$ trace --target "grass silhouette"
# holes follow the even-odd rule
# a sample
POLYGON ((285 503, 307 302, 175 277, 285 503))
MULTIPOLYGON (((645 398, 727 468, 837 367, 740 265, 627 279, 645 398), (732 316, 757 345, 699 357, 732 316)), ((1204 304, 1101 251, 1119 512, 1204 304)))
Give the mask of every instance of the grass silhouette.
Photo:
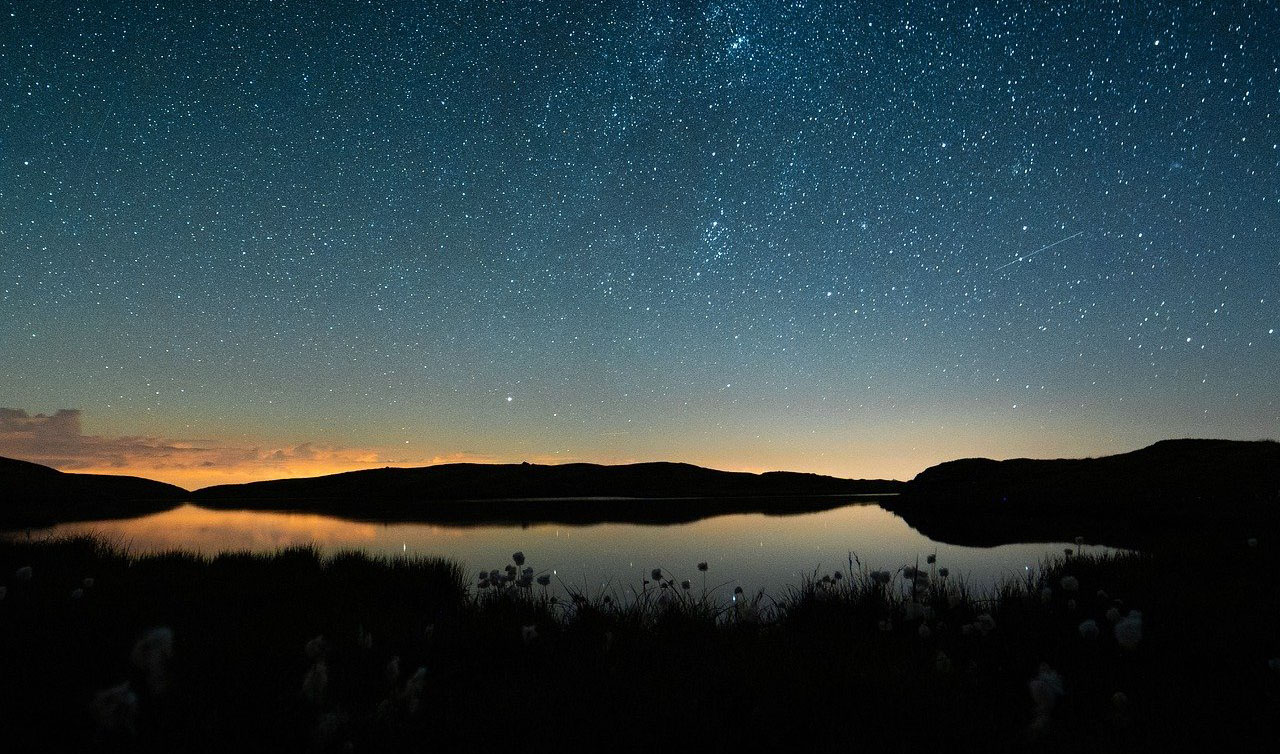
POLYGON ((473 578, 446 560, 289 548, 271 555, 166 553, 139 556, 102 539, 80 538, 48 542, 4 541, 0 548, 0 704, 12 750, 275 751, 561 749, 591 745, 631 751, 675 744, 705 748, 948 748, 958 750, 1137 750, 1162 741, 1184 747, 1258 743, 1276 734, 1279 674, 1267 663, 1276 656, 1280 613, 1274 554, 1265 541, 1207 553, 1063 554, 1020 579, 981 589, 929 559, 889 572, 870 572, 851 554, 847 569, 810 576, 781 595, 752 594, 658 570, 646 583, 589 594, 552 581, 522 561, 473 578))

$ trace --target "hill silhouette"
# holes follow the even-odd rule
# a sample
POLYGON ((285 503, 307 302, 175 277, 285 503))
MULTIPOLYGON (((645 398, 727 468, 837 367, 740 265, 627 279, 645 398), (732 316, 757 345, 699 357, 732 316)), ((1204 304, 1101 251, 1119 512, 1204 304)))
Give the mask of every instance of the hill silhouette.
POLYGON ((1161 441, 1137 451, 1098 458, 1045 460, 969 458, 946 462, 926 469, 905 485, 902 495, 883 504, 931 539, 957 544, 988 546, 1017 542, 1070 540, 1079 535, 1091 542, 1138 548, 1205 535, 1242 536, 1260 527, 1274 527, 1280 522, 1280 444, 1273 441, 1242 441, 1185 439, 1161 441))
POLYGON ((0 457, 0 519, 0 526, 11 528, 46 525, 62 522, 131 517, 169 509, 191 494, 186 490, 169 484, 132 476, 68 473, 35 463, 4 457, 0 457))
POLYGON ((607 521, 675 523, 727 512, 795 512, 826 509, 839 504, 831 496, 895 493, 903 483, 891 480, 850 480, 805 473, 771 472, 760 474, 721 471, 680 463, 658 462, 621 465, 578 463, 557 465, 523 464, 447 464, 416 468, 388 468, 356 471, 318 477, 215 486, 195 491, 191 498, 201 506, 215 508, 298 510, 348 517, 450 523, 487 522, 524 522, 593 523, 607 521))

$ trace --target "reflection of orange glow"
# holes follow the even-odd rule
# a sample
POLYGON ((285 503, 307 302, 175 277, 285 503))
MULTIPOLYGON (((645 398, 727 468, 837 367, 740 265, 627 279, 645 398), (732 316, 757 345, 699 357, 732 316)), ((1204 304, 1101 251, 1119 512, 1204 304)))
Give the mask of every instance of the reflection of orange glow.
POLYGON ((378 537, 380 526, 373 524, 347 521, 313 514, 291 514, 248 511, 216 511, 185 505, 173 510, 136 519, 91 522, 62 525, 58 528, 70 534, 94 533, 142 550, 183 549, 211 553, 227 550, 269 550, 297 545, 315 544, 324 547, 355 547, 374 542, 378 537))

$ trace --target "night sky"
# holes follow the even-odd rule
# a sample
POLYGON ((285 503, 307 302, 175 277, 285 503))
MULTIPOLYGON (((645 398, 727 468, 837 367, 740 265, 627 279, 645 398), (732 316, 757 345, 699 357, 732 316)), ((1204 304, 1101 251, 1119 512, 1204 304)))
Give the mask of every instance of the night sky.
POLYGON ((681 460, 727 469, 798 469, 853 476, 908 478, 933 462, 969 455, 1054 457, 1127 451, 1166 437, 1276 438, 1280 428, 1280 4, 1272 2, 816 2, 41 2, 9 3, 0 27, 0 400, 0 453, 71 468, 136 473, 188 484, 447 460, 681 460))

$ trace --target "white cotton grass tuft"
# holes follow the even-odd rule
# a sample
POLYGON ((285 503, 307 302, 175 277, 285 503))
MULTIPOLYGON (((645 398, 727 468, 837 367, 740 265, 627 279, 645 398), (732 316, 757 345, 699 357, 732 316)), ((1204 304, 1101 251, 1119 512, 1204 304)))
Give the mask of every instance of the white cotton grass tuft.
POLYGON ((537 577, 537 583, 544 587, 548 586, 550 583, 550 575, 546 574, 542 574, 537 577))
POLYGON ((681 581, 681 588, 686 591, 691 590, 691 583, 688 579, 681 581))
POLYGON ((651 572, 651 577, 653 581, 662 581, 663 577, 662 570, 659 568, 654 568, 651 572))
POLYGON ((319 706, 323 704, 328 682, 328 674, 327 665, 324 659, 317 659, 309 668, 303 679, 301 691, 302 697, 312 705, 319 706))
POLYGON ((891 632, 893 629, 893 622, 889 619, 881 619, 878 623, 878 629, 882 632, 891 632))
POLYGON ((1050 587, 1045 587, 1041 589, 1040 596, 1042 602, 1047 603, 1051 601, 1053 596, 1053 591, 1050 587))
POLYGON ((89 706, 90 715, 100 732, 113 734, 126 733, 132 735, 135 731, 135 726, 138 704, 138 697, 128 681, 116 686, 99 691, 95 695, 89 706))
POLYGON ((916 631, 921 640, 929 640, 932 636, 932 629, 925 623, 921 623, 916 631))
POLYGON ((1141 611, 1131 610, 1126 617, 1116 623, 1112 630, 1118 644, 1125 649, 1130 650, 1136 649, 1143 637, 1143 625, 1141 611))
POLYGON ((1258 539, 1255 537, 1251 537, 1246 540, 1247 546, 1251 548, 1256 548, 1258 545, 1258 539))
POLYGON ((944 652, 939 650, 935 657, 935 668, 938 673, 943 674, 948 674, 952 672, 953 668, 953 664, 949 656, 944 652))
POLYGON ((1034 705, 1034 715, 1031 725, 1031 732, 1037 735, 1042 733, 1048 728, 1052 713, 1058 702, 1065 693, 1062 677, 1046 663, 1040 663, 1038 674, 1028 684, 1028 689, 1034 705))
POLYGON ((85 591, 83 588, 75 588, 70 593, 70 598, 73 600, 79 600, 84 597, 85 591))
POLYGON ((1067 575, 1061 578, 1059 585, 1063 590, 1070 593, 1074 593, 1079 591, 1080 585, 1078 580, 1076 577, 1067 575))
POLYGON ((523 643, 527 645, 534 641, 538 638, 538 633, 536 625, 531 624, 522 626, 521 631, 521 636, 523 643))
POLYGON ((1086 619, 1079 624, 1078 631, 1081 637, 1086 640, 1091 641, 1097 640, 1101 633, 1099 625, 1095 619, 1086 619))
POLYGON ((992 616, 988 613, 979 614, 975 619, 974 624, 978 631, 985 637, 995 630, 996 624, 992 616))
POLYGON ((1119 609, 1113 606, 1108 609, 1105 613, 1105 617, 1108 622, 1114 624, 1118 622, 1121 618, 1121 615, 1119 609))
POLYGON ((327 650, 327 644, 323 635, 317 635, 305 643, 304 650, 307 659, 314 661, 324 655, 327 650))
POLYGON ((393 656, 388 662, 384 668, 384 676, 388 682, 393 683, 397 681, 400 675, 400 656, 393 656))
POLYGON ((96 582, 95 577, 85 577, 82 581, 82 587, 86 589, 90 589, 94 587, 96 582))
POLYGON ((1269 669, 1275 672, 1280 673, 1280 657, 1274 657, 1269 659, 1267 664, 1269 669))
POLYGON ((132 665, 143 673, 149 692, 156 695, 164 693, 167 686, 167 663, 173 655, 174 634, 171 628, 164 626, 149 628, 135 643, 130 656, 132 665))
POLYGON ((512 554, 512 559, 516 566, 523 566, 525 562, 525 556, 522 551, 518 551, 512 554))

